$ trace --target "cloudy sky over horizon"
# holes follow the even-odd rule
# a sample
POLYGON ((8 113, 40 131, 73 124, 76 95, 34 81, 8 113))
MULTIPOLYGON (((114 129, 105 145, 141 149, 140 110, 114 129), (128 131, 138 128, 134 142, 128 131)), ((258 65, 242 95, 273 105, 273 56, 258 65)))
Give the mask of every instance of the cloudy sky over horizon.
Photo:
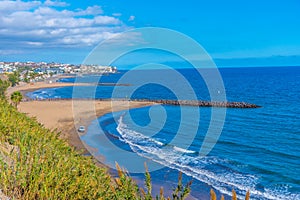
POLYGON ((172 1, 168 0, 162 1, 155 0, 151 1, 130 0, 126 1, 117 0, 63 1, 48 0, 42 1, 30 1, 20 0, 14 1, 0 0, 0 60, 9 61, 25 61, 30 60, 35 61, 81 63, 91 50, 101 42, 131 29, 150 26, 155 27, 162 27, 172 29, 187 35, 202 45, 210 55, 222 64, 222 60, 238 59, 243 65, 242 59, 252 59, 254 65, 276 65, 280 59, 280 65, 300 65, 300 2, 296 0, 291 0, 285 3, 281 1, 263 2, 256 0, 250 2, 234 0, 227 1, 215 0, 209 2, 196 0, 186 1, 172 1), (293 62, 289 61, 288 57, 293 57, 293 62))

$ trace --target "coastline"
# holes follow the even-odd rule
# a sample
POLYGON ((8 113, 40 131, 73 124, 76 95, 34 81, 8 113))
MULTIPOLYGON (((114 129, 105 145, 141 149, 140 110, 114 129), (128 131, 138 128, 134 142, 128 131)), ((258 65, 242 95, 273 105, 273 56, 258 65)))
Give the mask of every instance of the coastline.
POLYGON ((83 144, 79 137, 84 134, 78 134, 76 127, 80 124, 87 128, 90 123, 94 120, 108 113, 115 111, 127 110, 127 109, 153 105, 155 103, 147 102, 134 102, 114 101, 114 108, 112 108, 112 101, 102 101, 98 100, 94 101, 95 110, 83 110, 79 113, 83 117, 74 121, 73 104, 75 101, 81 105, 89 104, 94 103, 88 100, 73 100, 69 100, 47 101, 35 101, 21 102, 18 108, 19 111, 26 114, 31 117, 36 117, 37 120, 47 128, 51 130, 55 130, 60 133, 60 137, 65 140, 78 151, 83 151, 83 153, 88 153, 86 147, 88 146, 83 144))
MULTIPOLYGON (((20 102, 18 106, 18 111, 26 114, 30 117, 34 117, 40 123, 49 129, 60 133, 60 138, 66 141, 71 146, 83 154, 87 154, 93 150, 92 148, 82 142, 80 138, 85 133, 79 133, 76 127, 83 125, 87 128, 92 121, 108 113, 135 108, 153 105, 157 103, 145 101, 141 102, 137 101, 114 101, 112 105, 112 100, 84 100, 64 99, 52 101, 43 101, 35 100, 27 101, 26 93, 32 91, 44 88, 49 88, 73 86, 80 86, 89 85, 91 84, 79 83, 64 83, 44 81, 45 82, 38 82, 33 84, 21 83, 17 86, 8 88, 6 95, 7 95, 8 99, 13 92, 18 91, 22 93, 24 101, 20 102), (75 120, 73 107, 75 104, 82 106, 76 114, 76 115, 84 116, 79 119, 75 120)), ((99 156, 100 160, 106 159, 102 156, 99 156)))
POLYGON ((23 98, 26 98, 25 95, 28 92, 44 88, 54 88, 59 87, 78 86, 87 86, 91 84, 79 83, 68 83, 54 82, 44 81, 42 82, 31 83, 27 83, 21 82, 20 84, 13 87, 9 87, 6 92, 6 95, 9 97, 12 93, 16 91, 20 91, 23 95, 23 98))
MULTIPOLYGON (((97 152, 91 147, 83 142, 79 137, 85 134, 78 133, 77 129, 80 124, 87 128, 92 121, 110 112, 114 112, 147 106, 155 105, 163 102, 153 102, 145 100, 143 101, 125 101, 125 99, 119 100, 107 100, 61 99, 56 99, 54 100, 50 99, 48 100, 36 100, 24 101, 19 104, 18 109, 21 112, 26 114, 31 117, 35 117, 39 123, 43 124, 47 128, 56 132, 60 132, 60 138, 67 142, 71 146, 75 148, 75 150, 83 155, 87 155, 91 153, 98 153, 95 162, 96 166, 107 168, 105 164, 105 157, 97 152), (82 106, 76 114, 82 116, 81 118, 76 120, 74 117, 74 104, 82 106), (91 104, 94 106, 85 106, 91 104), (86 108, 93 108, 91 109, 84 109, 86 108)), ((38 89, 54 87, 60 87, 73 86, 76 84, 70 83, 49 83, 46 82, 33 85, 25 84, 13 89, 10 88, 10 92, 19 90, 25 96, 27 92, 38 89)), ((171 195, 172 193, 171 187, 175 187, 168 183, 161 182, 161 180, 153 180, 153 192, 157 194, 159 193, 160 186, 164 186, 166 194, 171 195)), ((136 176, 132 178, 142 186, 144 179, 136 176)), ((188 199, 196 199, 191 193, 188 199)), ((114 175, 110 172, 112 176, 114 175)), ((205 194, 199 193, 203 195, 205 194)))
MULTIPOLYGON (((94 150, 86 144, 83 144, 83 141, 79 138, 86 133, 79 133, 76 129, 80 126, 85 126, 87 128, 92 121, 108 113, 153 105, 158 103, 145 100, 141 101, 113 100, 97 100, 73 99, 37 100, 26 98, 26 93, 36 90, 46 88, 51 88, 75 86, 87 86, 92 84, 86 83, 69 83, 53 82, 47 81, 32 83, 26 83, 22 82, 18 85, 14 87, 9 87, 6 92, 6 96, 10 101, 10 96, 14 91, 19 91, 23 94, 23 99, 18 106, 18 111, 36 119, 40 123, 47 128, 59 133, 60 138, 66 141, 71 146, 83 154, 87 154, 94 150), (76 115, 83 116, 79 119, 75 120, 74 116, 75 114, 73 109, 77 104, 76 115), (81 108, 77 109, 79 104, 81 108)), ((98 160, 106 159, 102 156, 98 160)))
MULTIPOLYGON (((89 155, 91 152, 96 153, 97 157, 95 163, 99 167, 108 168, 105 164, 105 158, 102 154, 97 154, 96 150, 83 142, 79 137, 86 133, 79 133, 76 128, 76 124, 84 125, 87 128, 92 121, 110 112, 115 112, 148 106, 155 105, 158 103, 147 101, 129 101, 119 100, 121 101, 113 100, 85 100, 63 99, 59 100, 47 100, 41 101, 37 100, 23 101, 18 105, 18 111, 25 114, 30 117, 34 117, 40 123, 45 127, 56 132, 60 132, 59 137, 65 141, 77 151, 83 155, 89 155), (89 104, 94 103, 94 110, 82 110, 78 114, 84 116, 84 117, 78 120, 74 119, 73 107, 74 101, 78 106, 77 102, 81 105, 89 104)), ((76 84, 68 83, 50 83, 43 82, 33 85, 25 84, 17 85, 19 87, 9 88, 7 95, 15 91, 20 91, 26 99, 26 93, 35 90, 44 88, 57 87, 73 86, 76 84)), ((153 192, 157 194, 159 193, 161 187, 163 186, 167 195, 171 196, 172 194, 171 185, 160 181, 152 181, 153 188, 153 192)), ((137 184, 142 185, 144 184, 144 179, 140 177, 136 176, 132 177, 137 184)), ((196 199, 190 194, 189 199, 196 199)), ((114 176, 112 172, 109 173, 114 176)))

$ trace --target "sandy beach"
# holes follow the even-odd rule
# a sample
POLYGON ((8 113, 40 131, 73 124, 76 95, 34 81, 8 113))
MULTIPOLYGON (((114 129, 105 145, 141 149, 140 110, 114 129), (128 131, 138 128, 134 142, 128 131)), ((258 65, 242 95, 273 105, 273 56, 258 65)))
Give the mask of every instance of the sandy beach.
POLYGON ((38 121, 42 124, 47 128, 52 130, 56 130, 61 133, 61 137, 67 140, 69 144, 73 146, 78 150, 85 150, 79 137, 76 126, 83 125, 87 127, 92 120, 105 114, 113 111, 127 110, 125 109, 132 108, 141 107, 149 105, 153 105, 153 103, 147 102, 133 102, 115 101, 112 108, 112 101, 105 101, 71 100, 59 100, 57 101, 35 101, 21 102, 18 107, 19 111, 27 114, 32 117, 36 117, 38 121), (77 114, 81 116, 79 120, 74 118, 73 104, 82 105, 82 109, 77 114), (91 106, 84 106, 87 105, 94 104, 95 110, 88 109, 84 109, 91 106))
POLYGON ((84 83, 64 83, 60 82, 42 81, 44 82, 26 83, 22 82, 18 85, 14 87, 9 87, 7 90, 7 96, 9 97, 13 92, 18 91, 22 92, 22 93, 25 98, 24 94, 27 92, 37 90, 43 88, 54 88, 59 87, 76 86, 85 86, 90 85, 92 84, 84 83))
MULTIPOLYGON (((77 129, 81 124, 87 128, 91 121, 105 114, 113 111, 117 111, 146 106, 155 104, 150 102, 136 102, 114 101, 112 105, 112 101, 73 100, 42 101, 25 101, 20 103, 18 107, 18 111, 25 113, 31 117, 36 117, 36 119, 48 129, 60 132, 60 137, 66 141, 77 150, 87 153, 86 147, 79 138, 79 132, 78 134, 77 129), (76 116, 80 116, 80 118, 76 118, 76 116)), ((78 85, 78 84, 69 83, 45 82, 40 82, 32 84, 21 83, 14 87, 10 87, 7 91, 8 98, 14 91, 19 91, 23 93, 23 95, 27 92, 43 88, 47 88, 71 86, 78 85)))
MULTIPOLYGON (((80 133, 77 132, 77 129, 81 124, 87 128, 91 121, 105 114, 110 112, 124 110, 151 105, 155 104, 151 102, 140 102, 114 101, 112 104, 112 101, 86 100, 69 100, 41 101, 27 101, 21 102, 18 106, 18 111, 25 113, 29 116, 37 119, 39 123, 43 124, 46 128, 60 132, 60 137, 66 141, 77 150, 87 153, 86 147, 79 138, 80 133)), ((8 98, 13 91, 21 91, 23 95, 27 92, 43 88, 73 86, 76 84, 70 83, 61 83, 37 82, 39 83, 29 84, 22 83, 18 86, 9 88, 7 92, 8 98)))

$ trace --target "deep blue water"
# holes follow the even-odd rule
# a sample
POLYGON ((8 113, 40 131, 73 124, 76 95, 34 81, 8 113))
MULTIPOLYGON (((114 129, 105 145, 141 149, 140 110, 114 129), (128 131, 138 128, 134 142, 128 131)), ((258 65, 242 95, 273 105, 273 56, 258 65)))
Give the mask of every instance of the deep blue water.
MULTIPOLYGON (((134 160, 129 161, 126 152, 133 152, 140 157, 145 158, 166 167, 152 172, 153 181, 158 185, 162 183, 167 187, 173 187, 177 180, 178 171, 183 171, 185 182, 193 178, 192 195, 199 199, 208 199, 209 190, 212 186, 218 193, 229 194, 232 189, 236 190, 238 194, 243 196, 247 190, 251 191, 251 199, 300 199, 300 71, 300 67, 279 67, 275 68, 243 68, 219 69, 224 82, 227 101, 243 101, 260 105, 263 108, 253 109, 198 108, 192 107, 162 106, 158 105, 114 113, 110 113, 94 121, 90 126, 86 135, 81 138, 89 145, 98 148, 100 153, 106 157, 106 163, 112 165, 116 161, 126 168, 131 168, 135 164, 134 160), (224 111, 226 115, 224 125, 220 137, 210 153, 204 157, 199 155, 204 138, 208 130, 217 133, 224 111), (104 138, 108 138, 110 142, 126 153, 122 157, 115 150, 111 149, 104 138), (211 121, 216 122, 213 126, 209 126, 211 121), (213 116, 214 111, 217 115, 213 116)), ((115 82, 132 84, 132 86, 75 87, 75 89, 71 87, 47 89, 42 89, 27 94, 32 98, 137 98, 160 99, 215 99, 210 96, 206 83, 199 74, 192 70, 177 70, 191 87, 185 86, 180 79, 169 77, 169 70, 152 70, 147 72, 137 71, 127 80, 121 80, 128 72, 122 71, 118 74, 102 77, 100 82, 115 82), (139 87, 142 82, 149 79, 154 81, 139 87)), ((216 84, 212 91, 216 98, 222 99, 223 90, 216 84)), ((98 77, 80 77, 76 82, 98 82, 98 77)), ((76 79, 66 79, 62 82, 74 82, 76 79)), ((138 178, 143 175, 136 173, 132 174, 138 178)))

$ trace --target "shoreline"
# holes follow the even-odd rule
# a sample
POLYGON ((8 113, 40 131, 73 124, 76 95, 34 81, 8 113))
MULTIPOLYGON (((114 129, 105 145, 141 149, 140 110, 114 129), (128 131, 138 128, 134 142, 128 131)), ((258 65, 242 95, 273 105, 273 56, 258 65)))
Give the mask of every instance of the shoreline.
POLYGON ((40 89, 47 88, 65 87, 72 86, 86 86, 91 84, 79 83, 81 84, 75 83, 68 83, 54 82, 44 81, 42 82, 30 83, 26 83, 22 82, 18 85, 13 87, 9 87, 7 90, 6 95, 9 97, 12 93, 16 91, 20 91, 23 95, 23 98, 26 98, 25 94, 28 92, 29 92, 40 89))
MULTIPOLYGON (((96 100, 92 99, 58 99, 36 100, 29 99, 31 100, 21 102, 18 107, 18 111, 24 113, 28 116, 33 117, 46 128, 47 128, 55 132, 60 132, 59 137, 65 141, 79 153, 84 156, 87 155, 93 155, 94 164, 98 166, 109 169, 108 165, 105 164, 105 156, 99 153, 97 149, 94 149, 79 138, 84 135, 92 121, 108 113, 154 105, 161 104, 165 102, 149 101, 146 99, 139 100, 113 99, 96 100), (78 114, 85 117, 77 119, 74 118, 74 104, 82 106, 78 114), (77 130, 80 125, 87 127, 85 133, 79 133, 77 130), (93 106, 89 105, 93 104, 93 106)), ((33 85, 24 84, 13 90, 14 91, 19 90, 25 96, 27 92, 39 89, 55 87, 60 87, 73 86, 76 84, 70 83, 40 83, 30 87, 33 85)), ((153 192, 158 194, 161 186, 165 187, 165 193, 171 195, 172 191, 169 187, 173 187, 171 183, 169 184, 156 180, 152 182, 153 186, 153 192)), ((144 178, 136 176, 133 177, 133 179, 139 186, 143 185, 144 178)), ((188 199, 196 199, 191 193, 188 199)), ((108 170, 112 177, 117 175, 108 170)))
MULTIPOLYGON (((122 99, 123 98, 115 99, 80 99, 75 100, 84 100, 107 101, 112 101, 135 102, 146 102, 156 104, 168 105, 179 106, 205 107, 233 108, 247 109, 256 108, 261 108, 262 106, 256 104, 245 102, 236 102, 222 101, 188 100, 182 100, 160 99, 126 99, 128 98, 122 99)), ((26 83, 22 82, 18 85, 14 87, 8 87, 6 94, 9 98, 12 93, 16 91, 20 91, 23 96, 23 101, 47 100, 49 99, 34 99, 28 98, 26 94, 33 91, 44 88, 58 88, 74 86, 130 86, 130 84, 105 83, 96 83, 98 84, 90 83, 73 83, 53 82, 50 80, 46 80, 42 82, 32 83, 26 83)), ((60 99, 62 98, 54 99, 50 98, 49 101, 54 101, 67 100, 69 99, 60 99)), ((73 100, 75 98, 69 98, 73 100)))
MULTIPOLYGON (((111 102, 113 100, 84 100, 64 99, 60 99, 62 100, 48 101, 33 100, 20 102, 18 107, 18 111, 24 113, 30 117, 35 117, 39 123, 40 123, 46 128, 60 133, 59 137, 65 141, 78 152, 82 155, 90 155, 93 153, 97 153, 93 155, 99 155, 95 158, 95 164, 99 167, 109 168, 105 163, 105 157, 97 152, 97 150, 84 143, 79 137, 87 133, 78 133, 76 127, 76 123, 85 126, 87 131, 89 125, 94 120, 108 113, 154 105, 158 103, 144 101, 140 102, 136 101, 123 101, 125 100, 111 102), (74 120, 73 105, 78 103, 83 105, 94 103, 95 110, 83 110, 78 114, 82 114, 85 117, 76 121, 74 120), (112 110, 112 102, 114 107, 112 110)), ((14 91, 18 90, 24 95, 32 90, 59 86, 64 87, 62 84, 57 84, 41 83, 37 86, 33 87, 29 85, 20 86, 16 89, 12 90, 14 91), (47 86, 49 87, 42 87, 47 86)), ((152 182, 153 186, 153 192, 158 194, 161 186, 162 186, 160 182, 152 182)), ((144 179, 136 176, 132 177, 137 184, 143 185, 144 179)), ((164 186, 165 192, 171 196, 172 190, 163 184, 164 186)), ((113 178, 116 174, 109 170, 109 172, 113 178)), ((195 199, 190 193, 189 199, 195 199)), ((71 84, 63 84, 70 86, 71 84)))
MULTIPOLYGON (((180 105, 210 107, 217 102, 195 101, 165 100, 134 99, 57 99, 31 99, 26 96, 27 93, 36 90, 46 88, 52 88, 74 86, 84 86, 95 85, 88 83, 69 83, 53 82, 49 81, 38 82, 33 84, 21 82, 18 86, 8 88, 6 95, 9 97, 14 91, 20 91, 23 96, 23 100, 18 107, 19 111, 26 114, 31 117, 35 117, 37 121, 49 129, 60 133, 60 138, 66 140, 68 144, 75 148, 75 150, 82 152, 82 154, 89 154, 89 152, 94 152, 94 150, 86 144, 81 141, 80 136, 84 135, 92 121, 108 113, 159 104, 180 105), (84 116, 76 121, 74 117, 74 104, 82 106, 82 107, 77 115, 84 116), (79 126, 85 126, 86 130, 84 134, 77 131, 79 126)), ((236 108, 236 105, 228 104, 223 104, 220 102, 213 106, 220 107, 236 108)), ((256 108, 254 104, 236 104, 241 108, 256 108)), ((102 155, 101 160, 105 159, 102 155)))
POLYGON ((36 117, 37 121, 43 125, 47 128, 51 130, 55 130, 60 133, 60 137, 68 142, 69 145, 73 146, 76 150, 81 151, 84 155, 93 149, 89 149, 87 145, 82 143, 80 136, 85 135, 78 132, 76 127, 83 125, 87 129, 90 123, 94 120, 108 113, 113 112, 135 108, 153 105, 155 104, 151 102, 134 102, 114 101, 112 106, 112 101, 101 101, 97 100, 93 101, 87 100, 75 100, 69 99, 71 100, 45 101, 25 101, 20 103, 18 107, 19 111, 26 114, 31 117, 36 117), (85 116, 78 119, 74 118, 74 113, 73 106, 74 104, 78 105, 82 105, 82 107, 77 113, 79 116, 85 116), (90 106, 91 102, 95 105, 90 106), (94 107, 94 110, 90 109, 94 107))
POLYGON ((39 123, 40 123, 46 128, 60 133, 60 138, 66 140, 68 144, 84 154, 94 150, 87 145, 82 143, 80 137, 86 133, 80 133, 76 130, 81 124, 87 128, 92 121, 108 113, 112 112, 153 105, 157 103, 146 101, 138 101, 110 100, 74 99, 63 99, 43 101, 31 99, 26 97, 26 93, 36 90, 46 88, 50 88, 74 86, 88 86, 93 84, 87 83, 69 83, 53 82, 47 81, 33 83, 26 83, 22 82, 18 85, 14 87, 9 87, 7 90, 6 95, 8 99, 13 92, 20 91, 23 96, 23 101, 21 101, 18 107, 18 111, 24 113, 30 117, 35 117, 39 123), (74 116, 74 109, 73 107, 75 104, 80 105, 82 108, 76 110, 81 117, 75 121, 74 116))
POLYGON ((6 95, 9 97, 12 93, 16 91, 20 91, 22 94, 24 99, 30 99, 26 97, 26 93, 34 91, 39 89, 48 88, 59 88, 63 87, 80 86, 123 86, 130 86, 130 84, 125 84, 105 83, 101 83, 97 84, 89 83, 70 83, 58 82, 45 81, 41 82, 31 83, 26 83, 22 82, 18 85, 13 87, 9 87, 6 92, 6 95))

